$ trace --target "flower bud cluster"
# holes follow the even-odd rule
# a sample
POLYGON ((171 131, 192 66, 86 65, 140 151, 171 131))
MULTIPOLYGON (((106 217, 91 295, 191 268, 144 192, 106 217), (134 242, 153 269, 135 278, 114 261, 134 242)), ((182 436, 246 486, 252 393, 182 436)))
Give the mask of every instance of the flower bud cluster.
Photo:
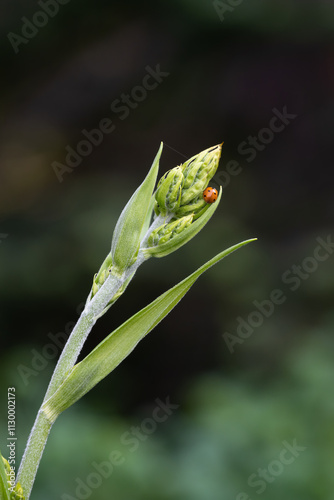
POLYGON ((169 223, 165 223, 153 231, 150 236, 147 243, 148 247, 160 245, 164 244, 175 236, 179 234, 191 224, 193 219, 193 215, 189 215, 173 221, 169 223))
POLYGON ((146 255, 164 256, 180 247, 196 234, 206 223, 213 213, 212 207, 203 199, 203 193, 217 169, 221 153, 222 144, 205 150, 189 159, 184 163, 167 172, 159 181, 155 195, 155 202, 154 209, 156 216, 156 225, 161 222, 159 226, 154 229, 147 240, 146 255), (198 220, 197 224, 190 229, 191 224, 198 220), (205 218, 203 215, 210 209, 205 218))
POLYGON ((181 165, 176 167, 165 174, 159 182, 155 197, 155 214, 165 216, 173 213, 173 217, 179 218, 190 214, 194 214, 194 219, 198 218, 207 205, 203 197, 203 192, 214 175, 217 169, 221 153, 222 144, 209 148, 194 156, 181 165))
POLYGON ((86 306, 93 300, 97 301, 100 290, 105 284, 110 293, 110 298, 99 315, 101 315, 121 296, 140 264, 150 257, 163 257, 173 252, 185 244, 201 230, 211 217, 216 209, 221 197, 221 191, 214 206, 203 199, 203 192, 218 168, 222 144, 204 150, 184 163, 168 171, 159 181, 154 195, 153 192, 158 172, 159 161, 162 150, 161 145, 150 170, 143 182, 132 196, 122 211, 115 228, 110 251, 100 269, 94 276, 92 288, 87 300, 86 306), (153 207, 156 215, 155 219, 151 222, 153 207))

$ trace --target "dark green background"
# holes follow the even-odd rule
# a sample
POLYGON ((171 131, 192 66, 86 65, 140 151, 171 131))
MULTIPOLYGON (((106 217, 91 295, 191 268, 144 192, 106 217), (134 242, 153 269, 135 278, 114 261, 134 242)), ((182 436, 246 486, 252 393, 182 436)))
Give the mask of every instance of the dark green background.
POLYGON ((176 253, 144 264, 122 298, 95 327, 84 350, 85 354, 116 326, 222 249, 251 236, 260 240, 236 253, 204 275, 181 303, 113 374, 58 419, 49 440, 32 495, 33 500, 75 498, 76 477, 84 481, 94 470, 91 463, 105 461, 113 450, 121 451, 126 461, 88 497, 96 499, 142 500, 253 500, 257 498, 315 500, 334 498, 333 365, 333 329, 334 255, 312 267, 312 258, 318 239, 333 236, 333 172, 334 6, 332 1, 245 0, 219 16, 211 1, 191 0, 142 2, 70 1, 15 54, 7 36, 9 32, 21 34, 24 16, 30 20, 40 8, 36 2, 2 0, 0 25, 1 45, 0 209, 2 213, 0 255, 1 333, 1 449, 5 451, 7 387, 16 386, 18 455, 22 454, 27 436, 56 361, 56 354, 25 383, 18 370, 20 364, 32 369, 33 357, 51 343, 48 334, 63 333, 77 317, 77 307, 86 299, 93 275, 109 250, 113 227, 126 201, 145 175, 162 140, 165 144, 161 165, 161 173, 211 145, 224 141, 222 160, 214 184, 224 182, 223 200, 213 219, 196 238, 176 253), (51 165, 54 161, 64 162, 66 145, 74 148, 83 137, 81 130, 96 128, 102 118, 112 118, 116 127, 60 184, 51 165), (235 344, 232 354, 222 336, 227 332, 236 336, 239 316, 246 320, 256 308, 253 302, 267 300, 275 289, 282 290, 285 300, 241 343, 235 344), (119 442, 122 435, 152 415, 156 398, 167 399, 180 407, 132 452, 119 442), (142 83, 147 68, 159 66, 170 75, 123 119, 109 109, 112 102, 142 83), (239 145, 269 126, 274 110, 284 111, 298 116, 249 162, 239 145), (248 485, 249 476, 274 465, 286 442, 295 441, 305 449, 262 488, 248 485), (293 265, 311 266, 300 282, 285 282, 294 275, 293 265), (226 173, 231 161, 239 162, 241 172, 227 180, 226 173))

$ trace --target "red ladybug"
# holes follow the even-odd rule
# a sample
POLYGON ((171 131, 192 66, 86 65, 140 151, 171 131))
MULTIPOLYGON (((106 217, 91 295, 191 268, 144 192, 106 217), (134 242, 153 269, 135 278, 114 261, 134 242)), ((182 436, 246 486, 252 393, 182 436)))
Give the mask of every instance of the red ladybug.
POLYGON ((218 194, 218 193, 217 189, 211 187, 207 187, 204 191, 203 193, 203 197, 206 203, 213 203, 217 200, 218 194))

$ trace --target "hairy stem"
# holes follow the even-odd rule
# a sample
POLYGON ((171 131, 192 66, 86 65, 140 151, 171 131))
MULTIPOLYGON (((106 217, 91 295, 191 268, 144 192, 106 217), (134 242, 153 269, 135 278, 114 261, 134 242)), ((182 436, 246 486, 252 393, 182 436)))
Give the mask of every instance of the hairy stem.
MULTIPOLYGON (((98 318, 104 310, 108 303, 126 281, 133 276, 138 268, 146 259, 142 251, 146 244, 149 236, 153 230, 164 223, 169 221, 172 216, 164 217, 158 216, 153 222, 144 237, 141 243, 136 262, 124 272, 123 276, 110 275, 102 286, 90 301, 88 300, 84 310, 81 314, 65 346, 57 364, 45 395, 42 404, 50 398, 59 387, 63 381, 66 375, 74 366, 86 339, 98 318)), ((52 426, 53 422, 48 419, 41 408, 38 413, 27 443, 16 480, 20 482, 27 500, 29 499, 35 478, 48 436, 52 426)))
POLYGON ((41 457, 43 453, 45 445, 53 423, 46 416, 43 411, 40 410, 37 415, 34 425, 31 431, 25 453, 22 459, 20 468, 17 479, 20 482, 23 489, 26 500, 30 499, 29 498, 41 457))
MULTIPOLYGON (((109 276, 106 281, 90 302, 87 303, 76 324, 65 346, 55 369, 43 401, 43 404, 58 388, 64 379, 67 372, 72 369, 79 355, 85 341, 96 321, 96 317, 103 311, 109 301, 115 294, 123 284, 124 277, 120 278, 113 276, 109 276)), ((17 476, 17 481, 20 482, 27 500, 29 498, 34 481, 43 452, 51 427, 53 422, 48 421, 41 409, 40 409, 29 437, 17 476)))

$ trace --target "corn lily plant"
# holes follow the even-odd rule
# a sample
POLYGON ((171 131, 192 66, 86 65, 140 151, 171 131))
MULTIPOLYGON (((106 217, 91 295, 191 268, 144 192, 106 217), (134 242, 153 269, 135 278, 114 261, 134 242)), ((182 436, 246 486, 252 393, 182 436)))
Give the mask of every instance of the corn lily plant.
POLYGON ((218 207, 222 193, 221 187, 216 201, 208 204, 203 197, 203 193, 218 167, 222 145, 218 145, 201 152, 168 172, 160 180, 154 193, 162 147, 162 143, 151 168, 143 182, 132 196, 120 215, 114 231, 110 251, 96 274, 84 308, 63 350, 38 413, 27 444, 16 479, 13 481, 13 471, 6 460, 0 456, 0 500, 29 500, 37 471, 50 430, 58 416, 82 397, 121 363, 144 337, 167 315, 188 291, 200 275, 223 258, 255 239, 250 239, 237 244, 221 252, 182 281, 164 293, 129 319, 110 334, 78 364, 77 359, 85 341, 98 318, 102 316, 124 292, 140 265, 152 257, 164 257, 183 246, 200 231, 213 215, 218 207))

